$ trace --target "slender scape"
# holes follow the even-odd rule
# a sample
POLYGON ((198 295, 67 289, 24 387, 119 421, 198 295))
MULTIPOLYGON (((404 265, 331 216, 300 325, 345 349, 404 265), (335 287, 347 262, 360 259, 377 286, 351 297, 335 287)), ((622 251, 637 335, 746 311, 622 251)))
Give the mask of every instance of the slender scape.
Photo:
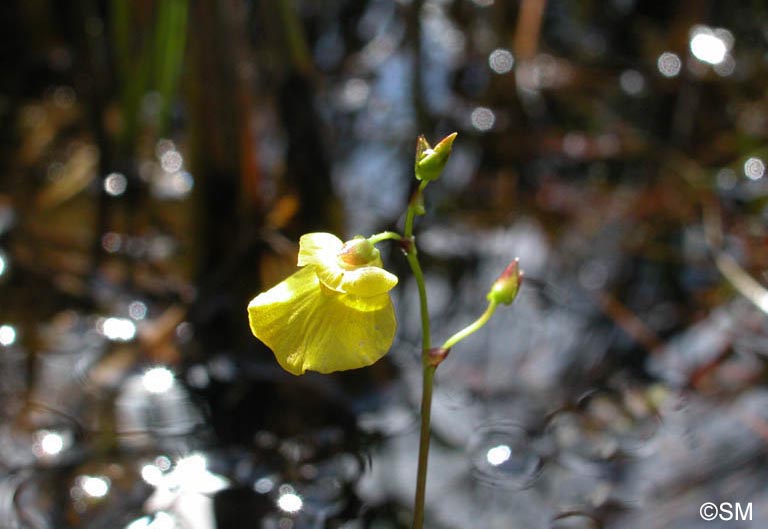
POLYGON ((429 181, 422 180, 409 203, 406 215, 404 235, 401 236, 395 232, 387 231, 374 235, 368 239, 372 244, 386 240, 395 240, 400 241, 408 263, 416 281, 419 297, 422 334, 422 356, 423 376, 422 395, 420 415, 421 419, 416 491, 414 503, 414 514, 413 529, 419 529, 423 527, 428 457, 430 442, 430 428, 431 410, 434 376, 437 364, 431 361, 431 333, 426 290, 423 272, 418 257, 418 253, 413 234, 414 220, 416 216, 423 213, 423 192, 429 181))
POLYGON ((436 369, 447 357, 451 348, 481 328, 490 320, 499 304, 509 305, 516 297, 522 276, 516 259, 507 266, 487 293, 488 306, 479 318, 447 339, 441 347, 432 347, 428 302, 424 277, 413 232, 416 216, 425 214, 423 194, 429 182, 438 179, 448 160, 456 133, 444 137, 433 149, 423 136, 418 137, 414 169, 419 185, 408 203, 403 234, 388 230, 366 238, 359 235, 345 242, 330 233, 317 232, 304 234, 299 241, 297 271, 276 285, 253 298, 248 305, 248 318, 252 333, 272 350, 278 363, 289 373, 300 375, 308 370, 325 373, 366 367, 379 359, 391 348, 396 328, 395 312, 389 292, 398 282, 398 277, 384 269, 376 244, 390 239, 398 242, 412 271, 418 289, 422 335, 422 367, 423 379, 420 415, 420 434, 414 508, 413 529, 423 529, 425 514, 425 499, 430 441, 430 428, 433 388, 436 369), (327 324, 338 320, 339 327, 327 324))
POLYGON ((406 257, 416 280, 419 295, 422 330, 422 353, 423 375, 419 450, 416 487, 414 505, 414 514, 413 529, 419 529, 423 527, 426 484, 430 438, 431 409, 434 377, 436 366, 429 363, 429 352, 431 348, 431 333, 425 282, 418 257, 417 249, 413 236, 413 223, 418 208, 422 207, 423 201, 422 193, 429 181, 424 180, 420 184, 408 207, 405 226, 405 239, 411 241, 406 257))
POLYGON ((451 336, 438 348, 432 347, 427 295, 423 272, 418 257, 417 247, 413 233, 415 216, 424 214, 423 193, 429 182, 438 178, 449 157, 452 143, 457 134, 453 133, 445 138, 432 149, 423 136, 419 137, 417 144, 415 170, 416 177, 420 182, 408 205, 403 235, 390 231, 382 232, 367 239, 373 244, 386 240, 395 240, 400 242, 416 282, 419 296, 422 333, 422 359, 423 379, 420 415, 420 436, 414 508, 413 529, 423 529, 425 512, 425 500, 429 450, 432 397, 436 368, 447 356, 452 347, 481 328, 490 320, 499 304, 508 305, 515 299, 522 278, 517 259, 510 263, 495 282, 487 294, 488 306, 481 316, 469 325, 451 336))

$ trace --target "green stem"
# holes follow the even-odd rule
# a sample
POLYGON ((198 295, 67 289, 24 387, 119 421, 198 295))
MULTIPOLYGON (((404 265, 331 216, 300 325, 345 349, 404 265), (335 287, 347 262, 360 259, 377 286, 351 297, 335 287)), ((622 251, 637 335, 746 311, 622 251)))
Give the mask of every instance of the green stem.
POLYGON ((419 454, 417 472, 417 479, 414 506, 414 512, 413 529, 422 529, 424 524, 426 484, 427 476, 428 457, 430 445, 430 429, 432 394, 434 377, 436 366, 430 366, 425 364, 423 372, 423 384, 421 408, 421 415, 419 449, 419 454))
POLYGON ((413 529, 423 529, 424 513, 428 460, 430 442, 430 424, 432 397, 435 367, 428 364, 429 352, 431 348, 431 333, 425 282, 423 274, 417 254, 417 250, 413 237, 414 217, 422 211, 422 194, 428 182, 422 180, 408 207, 405 224, 405 230, 403 238, 411 242, 407 252, 406 257, 416 281, 419 295, 422 332, 422 354, 423 376, 419 449, 416 487, 414 505, 414 514, 413 529))
POLYGON ((385 240, 395 240, 399 241, 403 239, 403 238, 399 233, 391 231, 386 231, 373 235, 367 239, 371 244, 375 244, 381 242, 385 240))
POLYGON ((416 281, 419 295, 422 332, 422 358, 426 367, 427 365, 428 354, 431 347, 431 335, 426 288, 423 274, 414 245, 406 256, 406 257, 416 281))
POLYGON ((459 331, 445 341, 442 347, 444 349, 450 349, 459 342, 483 327, 490 319, 494 313, 498 305, 495 301, 490 301, 484 313, 475 321, 463 329, 459 331))
POLYGON ((405 224, 404 239, 411 239, 413 235, 413 228, 414 218, 418 210, 422 208, 422 196, 424 190, 428 184, 427 180, 421 181, 417 190, 414 194, 408 207, 405 224))

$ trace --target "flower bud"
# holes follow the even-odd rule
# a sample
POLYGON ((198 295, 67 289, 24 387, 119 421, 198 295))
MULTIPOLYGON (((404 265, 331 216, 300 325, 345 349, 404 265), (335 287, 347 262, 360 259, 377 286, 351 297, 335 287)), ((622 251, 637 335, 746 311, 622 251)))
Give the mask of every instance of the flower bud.
POLYGON ((519 268, 519 259, 515 258, 504 270, 493 285, 487 295, 488 301, 494 302, 500 304, 508 305, 512 303, 517 294, 523 277, 523 273, 519 268))
POLYGON ((351 266, 364 266, 376 261, 380 258, 380 252, 368 239, 358 236, 344 243, 342 248, 338 255, 339 259, 346 265, 351 266))
POLYGON ((458 134, 454 132, 441 140, 433 149, 422 134, 417 141, 415 164, 415 174, 417 179, 423 181, 430 181, 435 180, 439 177, 447 162, 450 155, 453 142, 458 134))

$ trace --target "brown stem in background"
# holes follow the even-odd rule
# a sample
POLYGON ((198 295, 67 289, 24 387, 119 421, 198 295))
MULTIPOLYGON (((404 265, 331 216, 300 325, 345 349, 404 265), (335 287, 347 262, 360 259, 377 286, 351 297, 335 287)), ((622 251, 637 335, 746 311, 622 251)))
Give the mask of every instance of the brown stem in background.
POLYGON ((525 61, 533 58, 537 53, 540 34, 544 11, 548 0, 521 0, 515 33, 514 42, 514 49, 515 55, 518 61, 525 61))
POLYGON ((702 208, 703 222, 705 238, 708 246, 713 255, 716 266, 722 275, 736 291, 756 306, 761 311, 768 314, 768 289, 751 276, 736 260, 722 248, 724 238, 720 207, 717 196, 708 189, 708 177, 698 163, 679 152, 670 154, 670 159, 673 164, 674 169, 694 190, 699 191, 702 208))
POLYGON ((407 26, 406 28, 408 41, 410 44, 412 56, 412 101, 416 123, 416 131, 422 131, 431 130, 427 126, 427 117, 424 105, 424 92, 422 72, 422 48, 421 43, 422 39, 421 18, 424 2, 423 0, 414 0, 409 8, 406 21, 407 26))
POLYGON ((623 330, 634 340, 645 347, 649 351, 653 351, 660 347, 662 344, 655 332, 642 321, 636 314, 610 294, 603 292, 598 295, 598 302, 603 312, 607 315, 623 330))
POLYGON ((763 312, 768 314, 768 290, 748 273, 732 256, 722 249, 723 236, 720 209, 716 202, 710 200, 703 203, 703 213, 706 241, 714 256, 715 264, 720 272, 733 288, 763 312))

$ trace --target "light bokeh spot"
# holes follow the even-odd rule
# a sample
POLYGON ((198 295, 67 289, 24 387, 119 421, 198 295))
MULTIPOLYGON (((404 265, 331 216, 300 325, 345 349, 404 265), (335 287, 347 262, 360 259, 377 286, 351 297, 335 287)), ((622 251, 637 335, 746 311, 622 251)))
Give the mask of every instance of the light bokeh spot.
POLYGON ((289 492, 281 495, 277 501, 278 507, 283 511, 289 513, 295 513, 301 510, 303 506, 303 501, 301 497, 294 493, 289 492))
POLYGON ((507 445, 502 444, 493 447, 488 450, 486 457, 488 463, 494 466, 498 466, 504 463, 510 459, 511 453, 511 448, 507 445))
POLYGON ((104 189, 106 193, 112 196, 120 196, 127 190, 127 179, 122 173, 110 173, 104 180, 104 189))
POLYGON ((40 449, 47 455, 58 455, 64 449, 64 440, 62 436, 55 432, 44 432, 40 440, 40 449))
POLYGON ((142 383, 145 389, 151 393, 158 394, 164 393, 168 391, 173 387, 175 380, 173 372, 164 367, 155 367, 145 372, 142 378, 142 383))
POLYGON ((495 72, 499 74, 504 74, 510 72, 514 65, 514 58, 510 50, 499 48, 491 52, 488 60, 490 68, 495 72))
POLYGON ((106 338, 115 341, 130 341, 136 336, 136 325, 129 319, 123 318, 111 317, 104 320, 101 326, 101 331, 106 338))
POLYGON ((662 75, 669 78, 676 77, 680 73, 682 66, 682 62, 680 58, 677 54, 670 52, 664 52, 657 58, 657 68, 662 75))
POLYGON ((486 107, 476 107, 471 114, 471 123, 477 130, 485 132, 491 129, 495 123, 496 118, 494 112, 490 109, 486 107))
POLYGON ((744 166, 744 173, 746 177, 752 180, 759 180, 764 176, 766 167, 764 162, 761 158, 755 157, 751 157, 745 161, 744 166))
POLYGON ((5 346, 9 346, 16 342, 17 335, 16 331, 13 326, 8 324, 0 325, 0 345, 5 346))
POLYGON ((81 478, 80 486, 84 493, 89 496, 95 498, 102 498, 108 494, 110 487, 110 482, 106 477, 100 476, 85 476, 81 478))

